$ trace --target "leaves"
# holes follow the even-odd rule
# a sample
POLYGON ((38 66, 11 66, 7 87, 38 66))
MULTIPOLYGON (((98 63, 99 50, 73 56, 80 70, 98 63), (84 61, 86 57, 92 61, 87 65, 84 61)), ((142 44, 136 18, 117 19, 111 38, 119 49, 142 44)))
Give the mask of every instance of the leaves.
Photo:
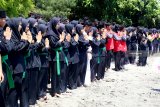
POLYGON ((141 26, 151 27, 155 27, 158 25, 155 23, 160 23, 160 22, 157 21, 160 20, 158 16, 160 13, 160 2, 157 0, 82 0, 78 0, 76 8, 74 10, 76 15, 76 13, 78 13, 77 17, 81 18, 85 16, 87 16, 94 19, 95 18, 99 19, 100 20, 104 19, 109 21, 111 22, 115 22, 126 25, 141 26))
POLYGON ((30 11, 34 8, 34 5, 32 0, 2 0, 0 4, 0 8, 2 8, 6 10, 7 11, 7 15, 10 17, 14 17, 18 16, 22 14, 25 16, 27 16, 30 11))
POLYGON ((34 11, 32 12, 38 13, 43 15, 46 20, 48 20, 54 16, 64 17, 68 17, 72 19, 77 19, 85 17, 83 16, 87 16, 91 19, 107 20, 107 21, 111 22, 115 22, 126 25, 127 26, 131 25, 135 26, 156 27, 160 28, 160 1, 158 0, 1 0, 0 7, 6 10, 9 17, 16 17, 22 14, 22 15, 27 16, 29 12, 34 11))
POLYGON ((46 0, 44 3, 44 0, 41 0, 37 2, 36 5, 36 9, 35 7, 34 12, 39 13, 45 16, 45 17, 48 21, 51 17, 56 16, 63 17, 67 17, 71 15, 72 14, 71 12, 71 8, 75 6, 76 4, 75 0, 57 0, 59 1, 55 0, 46 0))

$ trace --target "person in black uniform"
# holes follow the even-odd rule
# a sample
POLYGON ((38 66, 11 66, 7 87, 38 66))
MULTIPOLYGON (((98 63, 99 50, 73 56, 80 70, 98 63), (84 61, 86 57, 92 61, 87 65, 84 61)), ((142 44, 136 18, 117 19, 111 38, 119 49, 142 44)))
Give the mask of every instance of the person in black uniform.
POLYGON ((106 50, 106 46, 105 46, 107 42, 107 38, 106 35, 107 37, 107 32, 105 28, 104 30, 104 25, 100 27, 100 31, 101 39, 100 41, 101 45, 100 43, 99 56, 97 57, 100 57, 99 70, 98 68, 97 77, 98 81, 99 79, 103 79, 105 75, 106 60, 106 54, 107 54, 106 50))
POLYGON ((55 17, 51 19, 48 25, 48 27, 46 35, 48 37, 50 46, 50 51, 49 49, 51 60, 51 64, 50 62, 51 70, 51 95, 53 96, 57 96, 59 97, 61 93, 61 74, 65 60, 65 57, 63 53, 64 53, 63 50, 65 35, 65 34, 63 31, 61 35, 58 31, 58 30, 60 22, 60 19, 56 17, 55 17))
POLYGON ((90 43, 92 47, 92 52, 91 67, 91 82, 94 82, 95 80, 96 79, 101 80, 99 79, 103 79, 105 70, 104 67, 105 69, 105 59, 106 51, 102 49, 105 47, 106 40, 105 36, 106 37, 105 33, 102 37, 102 40, 101 37, 100 33, 97 32, 98 29, 94 27, 91 28, 91 29, 93 32, 93 39, 94 40, 90 41, 90 43), (103 65, 100 65, 101 64, 103 65))
MULTIPOLYGON (((41 40, 42 40, 42 36, 41 32, 37 32, 39 33, 34 37, 34 32, 33 34, 30 28, 28 30, 27 26, 26 27, 22 26, 24 32, 25 31, 26 31, 28 35, 28 39, 30 44, 29 43, 29 47, 28 50, 30 55, 26 58, 27 64, 28 81, 28 89, 29 101, 29 105, 35 105, 37 99, 38 89, 38 74, 41 67, 41 62, 40 57, 38 53, 38 51, 40 48, 41 50, 44 45, 41 40)), ((28 22, 24 21, 28 19, 23 19, 22 21, 22 25, 23 25, 27 25, 28 22)), ((29 20, 32 21, 32 19, 29 20)))
POLYGON ((87 37, 89 35, 85 34, 85 32, 83 26, 84 25, 78 24, 76 27, 76 32, 79 36, 79 43, 78 47, 79 51, 79 60, 80 58, 79 67, 79 71, 78 82, 78 86, 84 85, 85 78, 87 65, 87 51, 89 44, 90 46, 89 41, 87 37))
POLYGON ((69 78, 68 76, 68 83, 69 89, 75 89, 77 88, 77 84, 79 72, 78 68, 79 58, 79 52, 78 48, 79 42, 78 43, 79 38, 78 34, 76 34, 74 29, 74 25, 70 24, 66 24, 65 27, 65 28, 67 35, 71 35, 70 47, 68 49, 70 57, 69 73, 68 74, 69 78))
POLYGON ((39 24, 37 30, 37 31, 42 33, 43 37, 43 41, 45 45, 44 47, 43 45, 43 48, 38 50, 38 51, 40 58, 41 62, 41 66, 40 70, 38 74, 38 99, 46 100, 47 99, 46 94, 47 87, 48 75, 48 71, 49 65, 48 56, 49 52, 48 54, 49 45, 49 41, 47 37, 45 36, 47 28, 48 27, 44 24, 39 24))
POLYGON ((146 38, 144 33, 146 32, 141 32, 143 33, 138 35, 140 36, 141 34, 139 45, 138 49, 139 47, 138 51, 139 49, 139 57, 138 61, 137 66, 145 66, 147 63, 147 58, 148 54, 147 51, 148 47, 147 43, 148 39, 146 38))
POLYGON ((12 45, 13 45, 13 49, 12 50, 8 56, 11 63, 11 65, 13 72, 13 79, 15 87, 9 90, 8 99, 7 97, 8 105, 10 107, 15 107, 13 106, 18 105, 18 98, 20 101, 20 106, 23 107, 27 107, 29 106, 28 101, 26 81, 25 75, 26 71, 26 67, 25 60, 24 56, 27 49, 28 49, 29 43, 27 39, 27 35, 24 31, 22 35, 20 34, 21 26, 21 18, 13 18, 12 20, 11 18, 10 26, 13 31, 13 35, 11 39, 12 45))
POLYGON ((136 32, 134 28, 132 29, 131 29, 130 33, 132 34, 129 35, 130 41, 128 46, 129 54, 129 62, 132 64, 134 64, 136 59, 137 43, 138 42, 137 39, 136 32))
POLYGON ((152 40, 153 46, 153 54, 157 53, 158 51, 158 44, 159 40, 158 42, 158 36, 156 28, 153 32, 154 38, 153 42, 152 40))
POLYGON ((61 23, 60 24, 58 31, 61 35, 64 31, 66 34, 65 35, 65 39, 63 43, 64 43, 63 48, 63 52, 65 53, 61 53, 64 55, 65 62, 64 60, 63 65, 61 72, 61 92, 63 93, 67 91, 68 79, 68 75, 69 69, 70 59, 69 50, 68 50, 70 46, 71 39, 71 35, 65 32, 65 25, 61 23))
POLYGON ((7 77, 8 76, 12 77, 11 71, 9 66, 8 53, 11 51, 12 47, 10 42, 11 42, 10 40, 12 36, 12 32, 10 28, 6 23, 6 12, 4 10, 0 10, 0 42, 1 40, 0 45, 0 52, 2 56, 0 56, 1 58, 0 60, 2 61, 2 65, 0 65, 0 70, 1 68, 0 73, 0 103, 2 107, 8 106, 6 105, 7 101, 7 96, 9 88, 14 88, 13 80, 9 79, 11 80, 11 83, 7 77), (3 68, 3 72, 2 70, 3 68))

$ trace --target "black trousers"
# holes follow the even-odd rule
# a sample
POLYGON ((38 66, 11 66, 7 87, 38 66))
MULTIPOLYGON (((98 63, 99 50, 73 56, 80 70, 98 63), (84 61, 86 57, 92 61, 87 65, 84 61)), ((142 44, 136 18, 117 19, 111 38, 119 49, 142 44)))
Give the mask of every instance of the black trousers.
POLYGON ((56 62, 51 62, 51 65, 49 66, 52 66, 51 75, 51 94, 54 95, 57 93, 59 94, 65 92, 67 88, 67 75, 68 71, 67 73, 68 70, 67 65, 63 62, 65 61, 61 61, 60 64, 60 75, 57 75, 57 67, 56 62))
POLYGON ((120 64, 121 56, 121 52, 119 50, 118 52, 114 52, 115 62, 115 71, 119 71, 121 69, 120 64))
POLYGON ((52 68, 53 64, 53 62, 51 61, 49 61, 49 65, 48 76, 48 84, 52 83, 51 82, 51 74, 52 70, 53 66, 52 68))
POLYGON ((78 66, 79 66, 77 62, 76 64, 70 64, 69 66, 68 79, 68 85, 69 89, 76 89, 77 87, 77 82, 79 73, 78 66))
POLYGON ((153 45, 153 54, 157 53, 158 51, 158 44, 154 44, 156 45, 153 45))
POLYGON ((46 96, 47 85, 48 81, 48 68, 46 67, 42 67, 44 68, 41 68, 38 74, 38 99, 43 97, 46 96))
POLYGON ((97 69, 98 67, 97 72, 97 78, 98 80, 103 79, 105 75, 105 71, 106 61, 106 57, 105 56, 101 56, 100 64, 99 62, 97 69))
POLYGON ((158 45, 159 51, 160 54, 160 41, 159 43, 159 47, 158 45))
POLYGON ((68 74, 69 66, 67 66, 67 64, 63 62, 62 61, 61 68, 61 77, 60 75, 61 79, 60 77, 61 81, 60 86, 61 93, 63 93, 67 91, 68 78, 68 74))
POLYGON ((107 69, 109 69, 111 64, 111 60, 113 56, 113 51, 112 50, 108 50, 107 52, 106 61, 106 65, 107 69))
POLYGON ((79 71, 77 83, 78 87, 82 85, 84 85, 85 78, 86 74, 87 64, 87 54, 88 53, 84 54, 80 57, 80 61, 78 65, 78 69, 79 71))
POLYGON ((34 68, 27 70, 28 72, 28 91, 29 101, 29 105, 35 105, 37 98, 37 94, 38 88, 37 90, 38 84, 38 76, 39 68, 34 68))
POLYGON ((145 66, 147 63, 147 51, 146 51, 139 52, 142 54, 139 54, 138 66, 145 66))
POLYGON ((129 62, 132 64, 134 64, 136 59, 136 54, 137 48, 136 43, 132 43, 134 44, 129 44, 128 49, 128 54, 129 62))
POLYGON ((18 98, 20 101, 20 107, 29 107, 28 98, 27 89, 28 91, 27 85, 27 74, 26 72, 26 77, 24 78, 22 78, 23 74, 24 73, 17 73, 19 74, 14 74, 13 77, 14 82, 15 86, 15 88, 9 90, 9 92, 7 98, 7 106, 5 107, 13 107, 18 106, 18 98))
POLYGON ((97 61, 98 57, 93 57, 91 60, 90 65, 91 63, 91 82, 94 82, 96 78, 97 79, 99 80, 104 78, 105 68, 106 63, 105 60, 106 60, 105 57, 101 57, 100 59, 100 63, 98 63, 98 59, 97 61))
POLYGON ((126 62, 125 57, 126 59, 126 53, 121 51, 120 54, 120 68, 122 68, 123 69, 126 62))
POLYGON ((3 94, 1 88, 0 91, 0 101, 1 107, 5 107, 5 102, 3 94))
POLYGON ((92 58, 90 62, 90 64, 91 68, 90 66, 91 70, 91 82, 95 82, 94 81, 96 78, 96 73, 98 69, 98 67, 97 58, 93 57, 92 58))
POLYGON ((2 104, 2 107, 6 105, 7 101, 6 103, 7 99, 7 96, 9 89, 7 78, 6 72, 3 73, 4 77, 4 81, 1 83, 0 88, 0 104, 2 104))

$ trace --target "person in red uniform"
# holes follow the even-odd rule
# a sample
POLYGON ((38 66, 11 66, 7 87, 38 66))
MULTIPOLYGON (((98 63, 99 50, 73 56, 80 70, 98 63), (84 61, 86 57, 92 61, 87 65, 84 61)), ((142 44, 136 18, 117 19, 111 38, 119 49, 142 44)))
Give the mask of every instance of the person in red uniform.
POLYGON ((114 47, 113 52, 114 50, 115 64, 115 69, 113 70, 118 71, 122 70, 121 69, 120 65, 121 55, 121 51, 122 47, 121 42, 122 38, 121 34, 122 36, 121 31, 121 26, 119 25, 115 25, 114 29, 115 33, 113 34, 114 42, 114 47))
POLYGON ((114 34, 111 28, 111 24, 110 23, 106 23, 105 26, 105 27, 107 31, 107 38, 106 49, 107 53, 106 57, 107 55, 106 62, 106 66, 107 70, 110 69, 111 61, 111 59, 113 56, 114 43, 113 34, 114 34))
POLYGON ((120 53, 121 53, 120 65, 120 69, 124 69, 125 61, 126 53, 127 51, 126 38, 127 40, 126 35, 126 31, 124 27, 122 26, 120 29, 122 40, 120 41, 121 45, 120 53))

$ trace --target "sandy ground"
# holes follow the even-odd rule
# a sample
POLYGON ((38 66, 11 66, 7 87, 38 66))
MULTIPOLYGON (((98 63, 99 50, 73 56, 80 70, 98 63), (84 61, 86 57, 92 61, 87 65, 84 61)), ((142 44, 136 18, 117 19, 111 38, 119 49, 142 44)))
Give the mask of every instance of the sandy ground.
MULTIPOLYGON (((122 72, 116 72, 112 70, 106 72, 106 76, 105 76, 104 80, 99 81, 95 82, 89 87, 82 87, 75 90, 71 91, 71 93, 64 95, 63 94, 61 98, 51 97, 48 93, 48 101, 46 102, 42 102, 38 101, 37 107, 160 107, 160 71, 155 71, 154 67, 154 63, 158 56, 160 57, 160 55, 155 55, 157 56, 153 56, 148 59, 148 65, 145 67, 138 67, 135 65, 126 65, 126 71, 122 72)), ((112 63, 112 69, 114 65, 112 63)))

